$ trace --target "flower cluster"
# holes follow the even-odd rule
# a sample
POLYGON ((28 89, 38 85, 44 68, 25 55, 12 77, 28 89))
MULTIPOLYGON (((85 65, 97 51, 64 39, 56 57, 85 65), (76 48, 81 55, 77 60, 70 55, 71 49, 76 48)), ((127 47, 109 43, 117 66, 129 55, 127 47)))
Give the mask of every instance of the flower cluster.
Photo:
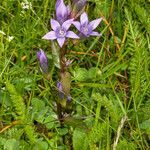
MULTIPOLYGON (((86 12, 84 12, 84 8, 87 0, 72 0, 73 2, 72 6, 67 6, 65 5, 63 0, 57 0, 56 3, 56 17, 51 19, 50 22, 51 28, 52 30, 45 34, 42 38, 42 39, 51 40, 57 40, 58 44, 61 48, 65 45, 65 41, 69 38, 75 39, 86 38, 90 36, 101 36, 101 34, 93 30, 97 29, 96 28, 100 23, 102 19, 103 18, 99 18, 92 21, 89 21, 88 16, 86 12), (78 34, 77 34, 70 30, 71 25, 72 25, 78 30, 78 34), (79 15, 80 17, 79 21, 78 19, 79 15)), ((60 99, 66 99, 67 102, 70 103, 72 98, 71 97, 70 93, 71 79, 71 75, 67 69, 71 63, 72 62, 71 60, 67 60, 65 56, 65 53, 62 53, 59 58, 59 62, 60 62, 64 65, 61 65, 60 70, 60 82, 57 83, 58 92, 60 99)), ((43 73, 47 75, 48 73, 48 63, 46 55, 43 50, 40 50, 37 54, 37 58, 38 58, 40 63, 40 67, 43 73)), ((63 48, 61 52, 63 52, 63 48)))
POLYGON ((80 15, 80 10, 78 9, 82 9, 84 6, 86 2, 86 0, 74 0, 74 5, 72 9, 68 6, 65 5, 63 0, 57 0, 56 5, 56 19, 51 19, 50 23, 51 25, 52 31, 49 32, 43 36, 43 39, 50 40, 54 40, 56 39, 60 47, 61 47, 64 45, 65 41, 67 38, 78 39, 82 37, 97 36, 98 36, 102 35, 97 32, 93 31, 99 24, 101 22, 102 18, 97 19, 90 22, 89 22, 87 14, 84 12, 81 14, 80 19, 80 23, 79 21, 75 21, 76 17, 79 13, 80 15), (69 30, 69 29, 72 24, 76 27, 79 32, 80 32, 79 35, 75 34, 74 32, 69 30))

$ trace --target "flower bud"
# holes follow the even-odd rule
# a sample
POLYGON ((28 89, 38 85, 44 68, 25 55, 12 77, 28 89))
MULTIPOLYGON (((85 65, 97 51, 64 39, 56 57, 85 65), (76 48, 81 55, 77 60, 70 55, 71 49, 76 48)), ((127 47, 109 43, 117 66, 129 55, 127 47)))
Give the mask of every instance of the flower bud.
POLYGON ((48 72, 48 61, 46 55, 42 49, 40 49, 37 53, 37 57, 40 63, 40 67, 43 73, 47 74, 48 72))
POLYGON ((76 18, 82 13, 87 0, 73 0, 73 8, 71 14, 71 18, 76 18))
POLYGON ((65 67, 69 67, 73 61, 74 60, 70 60, 65 58, 65 67))
POLYGON ((71 101, 71 97, 70 93, 67 97, 67 102, 70 103, 71 101))
POLYGON ((61 82, 57 82, 58 93, 60 98, 60 99, 64 99, 63 87, 62 86, 61 82))

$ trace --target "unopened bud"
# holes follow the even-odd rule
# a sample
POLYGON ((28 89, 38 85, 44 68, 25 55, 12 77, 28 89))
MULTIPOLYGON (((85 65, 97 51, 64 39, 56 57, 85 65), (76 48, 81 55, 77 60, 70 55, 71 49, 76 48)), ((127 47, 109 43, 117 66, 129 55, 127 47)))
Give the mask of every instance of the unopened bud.
POLYGON ((41 69, 43 73, 47 74, 48 72, 48 61, 46 55, 42 49, 39 49, 41 50, 37 52, 37 57, 39 60, 41 69))
POLYGON ((67 97, 67 102, 70 103, 71 101, 71 97, 70 93, 67 97))
POLYGON ((73 61, 74 60, 69 60, 65 58, 65 66, 68 67, 70 66, 73 61))
POLYGON ((88 0, 73 0, 73 8, 71 14, 72 19, 73 18, 77 18, 83 11, 85 5, 87 1, 88 0))
POLYGON ((61 82, 57 82, 57 86, 60 99, 64 99, 63 87, 62 86, 61 82))

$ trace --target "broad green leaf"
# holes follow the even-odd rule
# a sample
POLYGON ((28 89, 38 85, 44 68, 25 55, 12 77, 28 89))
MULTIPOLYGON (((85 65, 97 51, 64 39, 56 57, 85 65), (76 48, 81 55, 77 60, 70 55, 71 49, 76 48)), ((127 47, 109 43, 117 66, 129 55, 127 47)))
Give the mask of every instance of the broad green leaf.
POLYGON ((87 136, 85 132, 82 131, 84 130, 79 130, 77 127, 74 131, 73 136, 73 149, 76 150, 88 150, 88 146, 89 144, 87 138, 87 136))
POLYGON ((101 75, 101 71, 97 68, 95 67, 91 67, 88 71, 88 78, 91 79, 95 78, 101 75))
POLYGON ((52 129, 52 128, 57 126, 56 122, 58 122, 57 119, 57 118, 56 114, 52 113, 50 114, 45 118, 44 123, 48 129, 52 129))
POLYGON ((39 111, 45 108, 45 104, 44 101, 40 100, 37 98, 33 98, 31 102, 31 104, 33 108, 32 107, 33 111, 39 111))
POLYGON ((52 55, 54 63, 57 68, 60 68, 60 64, 59 55, 60 48, 59 47, 56 43, 57 42, 52 41, 51 43, 53 44, 51 44, 52 50, 52 55))
POLYGON ((87 130, 88 129, 86 125, 83 121, 82 118, 76 117, 77 118, 73 117, 66 117, 64 120, 65 124, 67 124, 67 125, 77 128, 75 127, 87 130))
POLYGON ((19 143, 20 142, 16 141, 16 139, 11 139, 7 140, 4 146, 4 149, 7 150, 19 150, 19 143))
POLYGON ((38 141, 33 148, 33 150, 47 150, 48 148, 48 143, 44 141, 38 141))
POLYGON ((88 71, 84 68, 78 68, 74 70, 74 79, 78 81, 86 81, 88 78, 88 71))
POLYGON ((149 132, 150 134, 150 119, 148 120, 147 120, 143 122, 140 124, 140 128, 145 130, 149 132))
POLYGON ((59 130, 58 128, 59 135, 61 135, 62 136, 67 134, 68 133, 68 129, 66 128, 60 128, 59 130))
POLYGON ((48 110, 48 107, 45 107, 45 103, 43 101, 36 98, 34 98, 34 100, 33 98, 31 102, 32 106, 33 114, 35 120, 39 122, 43 122, 43 121, 45 117, 44 117, 48 110))

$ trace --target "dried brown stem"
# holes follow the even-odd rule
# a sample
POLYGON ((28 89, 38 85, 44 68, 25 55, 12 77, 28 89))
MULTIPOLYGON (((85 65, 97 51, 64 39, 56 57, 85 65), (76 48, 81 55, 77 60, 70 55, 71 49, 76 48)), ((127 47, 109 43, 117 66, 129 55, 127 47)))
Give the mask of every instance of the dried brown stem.
POLYGON ((101 11, 100 13, 101 18, 102 17, 104 22, 108 27, 111 34, 114 38, 114 42, 116 46, 118 52, 119 50, 120 52, 120 45, 117 43, 119 43, 111 27, 109 22, 107 20, 102 13, 101 11))

